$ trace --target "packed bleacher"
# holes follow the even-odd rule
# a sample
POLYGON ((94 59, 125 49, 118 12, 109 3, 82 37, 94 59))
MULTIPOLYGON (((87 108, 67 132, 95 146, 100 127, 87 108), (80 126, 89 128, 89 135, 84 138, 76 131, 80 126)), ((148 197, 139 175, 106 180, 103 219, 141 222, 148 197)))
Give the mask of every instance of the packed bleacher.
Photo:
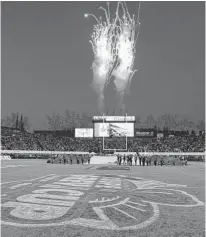
MULTIPOLYGON (((103 144, 102 138, 78 138, 62 137, 57 137, 51 134, 35 134, 26 132, 14 131, 7 129, 1 129, 1 150, 33 150, 56 151, 74 151, 93 152, 98 153, 102 152, 103 144)), ((158 139, 156 138, 149 139, 141 138, 128 138, 127 147, 128 151, 143 151, 143 150, 148 152, 152 151, 163 152, 173 152, 177 151, 182 152, 204 152, 205 146, 205 138, 204 134, 202 135, 189 135, 173 137, 166 137, 158 139)), ((107 138, 104 145, 106 149, 125 149, 125 139, 115 138, 107 138)))
POLYGON ((27 132, 13 131, 9 129, 2 129, 1 132, 1 149, 4 150, 41 150, 41 148, 42 148, 38 142, 37 138, 32 134, 27 132))

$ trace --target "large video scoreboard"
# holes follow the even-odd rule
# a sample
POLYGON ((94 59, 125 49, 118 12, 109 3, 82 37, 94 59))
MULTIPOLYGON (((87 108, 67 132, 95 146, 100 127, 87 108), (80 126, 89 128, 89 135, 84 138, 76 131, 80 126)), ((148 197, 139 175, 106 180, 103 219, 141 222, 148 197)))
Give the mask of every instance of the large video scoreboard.
POLYGON ((135 131, 135 116, 94 116, 93 119, 93 123, 94 127, 93 132, 94 130, 94 137, 134 137, 135 131))

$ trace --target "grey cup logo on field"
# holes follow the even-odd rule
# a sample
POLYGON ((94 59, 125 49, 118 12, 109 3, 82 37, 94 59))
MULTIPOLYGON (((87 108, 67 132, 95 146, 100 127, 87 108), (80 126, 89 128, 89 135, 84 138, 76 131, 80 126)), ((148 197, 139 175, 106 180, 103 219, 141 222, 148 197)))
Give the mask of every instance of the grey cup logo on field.
POLYGON ((64 225, 69 225, 111 230, 129 230, 143 228, 155 222, 161 216, 161 206, 186 207, 184 208, 203 206, 203 202, 185 191, 187 187, 185 185, 169 184, 158 181, 123 176, 77 175, 72 175, 63 177, 59 175, 55 175, 33 181, 14 183, 2 188, 2 194, 5 189, 10 190, 8 194, 2 201, 2 210, 5 214, 1 224, 23 227, 40 227, 64 225))

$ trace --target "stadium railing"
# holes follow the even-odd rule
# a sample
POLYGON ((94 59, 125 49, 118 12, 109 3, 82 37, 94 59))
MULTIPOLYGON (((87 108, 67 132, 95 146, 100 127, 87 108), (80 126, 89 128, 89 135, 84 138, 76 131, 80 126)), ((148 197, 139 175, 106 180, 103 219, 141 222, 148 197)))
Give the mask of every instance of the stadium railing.
MULTIPOLYGON (((70 151, 44 151, 26 150, 1 150, 1 154, 5 154, 3 155, 10 154, 47 154, 56 155, 73 154, 96 154, 93 152, 88 152, 70 151)), ((145 156, 155 155, 172 156, 206 156, 206 152, 139 152, 140 155, 145 155, 145 156)), ((130 152, 124 152, 126 153, 130 153, 130 152)), ((117 151, 116 153, 118 153, 117 151)))

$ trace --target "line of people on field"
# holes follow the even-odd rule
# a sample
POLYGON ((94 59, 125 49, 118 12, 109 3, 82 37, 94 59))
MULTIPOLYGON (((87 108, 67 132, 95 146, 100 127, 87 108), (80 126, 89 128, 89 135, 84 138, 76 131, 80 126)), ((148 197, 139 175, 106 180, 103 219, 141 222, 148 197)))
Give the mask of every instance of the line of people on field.
POLYGON ((50 159, 48 163, 52 163, 53 164, 55 160, 55 159, 59 159, 59 163, 62 164, 60 163, 69 164, 70 162, 70 166, 71 165, 75 163, 74 161, 76 161, 76 164, 83 164, 87 162, 89 165, 90 163, 91 155, 88 156, 87 154, 87 157, 84 157, 84 155, 78 155, 72 154, 72 156, 69 156, 63 155, 63 157, 54 156, 50 159))
MULTIPOLYGON (((129 155, 123 154, 124 155, 117 154, 117 165, 128 165, 132 166, 134 160, 134 164, 136 167, 138 158, 139 160, 139 165, 142 166, 151 166, 153 161, 154 166, 160 165, 161 166, 166 165, 166 162, 164 161, 164 157, 160 157, 160 159, 156 158, 159 156, 153 156, 153 158, 150 156, 143 156, 138 154, 132 155, 134 154, 127 154, 129 155)), ((187 164, 187 158, 183 156, 179 158, 181 162, 182 165, 186 166, 187 164)), ((175 166, 176 164, 174 159, 171 161, 167 161, 167 165, 171 165, 175 166)))
POLYGON ((133 157, 134 159, 135 165, 137 165, 137 155, 133 155, 131 154, 127 155, 125 154, 123 155, 117 154, 117 164, 120 165, 128 165, 132 166, 133 157))

